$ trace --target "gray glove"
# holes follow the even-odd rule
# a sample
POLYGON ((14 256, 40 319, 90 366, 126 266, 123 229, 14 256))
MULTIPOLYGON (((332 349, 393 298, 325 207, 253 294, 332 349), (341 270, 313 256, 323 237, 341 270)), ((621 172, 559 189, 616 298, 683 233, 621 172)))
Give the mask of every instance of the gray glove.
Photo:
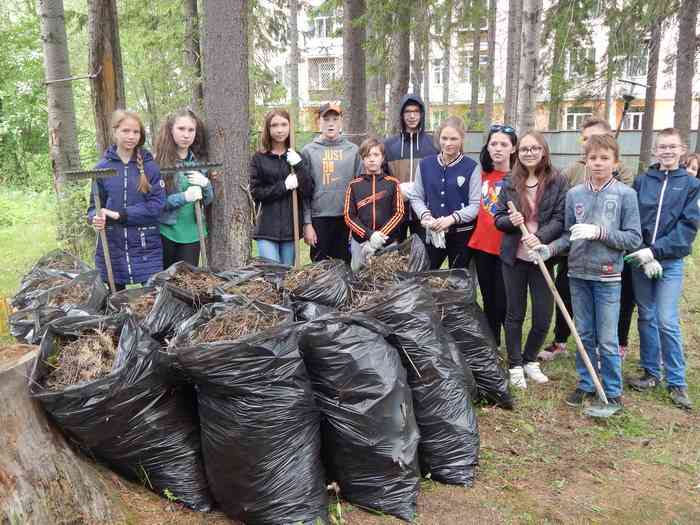
POLYGON ((627 262, 632 265, 636 267, 640 267, 654 260, 654 255, 650 248, 643 248, 632 253, 624 257, 625 262, 627 262))
POLYGON ((286 156, 287 161, 289 165, 293 167, 300 163, 302 159, 298 153, 294 150, 292 149, 288 149, 286 156))
POLYGON ((548 245, 541 244, 531 249, 529 252, 531 258, 534 263, 537 263, 537 260, 540 259, 544 262, 551 258, 552 255, 551 250, 548 245))
POLYGON ((369 244, 373 250, 377 250, 383 247, 385 243, 387 238, 379 231, 375 231, 371 236, 369 240, 369 244))
POLYGON ((662 278, 663 274, 663 268, 657 260, 653 259, 652 260, 644 264, 642 268, 647 278, 652 279, 658 279, 662 278))
POLYGON ((429 236, 431 240, 431 244, 437 248, 445 249, 446 247, 445 235, 444 231, 437 232, 432 230, 429 231, 429 236))

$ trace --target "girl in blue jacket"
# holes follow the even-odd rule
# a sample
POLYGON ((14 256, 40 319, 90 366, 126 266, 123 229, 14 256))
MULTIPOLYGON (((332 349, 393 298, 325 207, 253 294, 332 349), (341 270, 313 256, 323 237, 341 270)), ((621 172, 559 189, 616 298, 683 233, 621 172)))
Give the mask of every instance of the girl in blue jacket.
MULTIPOLYGON (((121 291, 127 284, 144 283, 153 274, 162 270, 162 248, 158 227, 158 219, 165 203, 164 184, 160 177, 158 166, 150 153, 142 147, 145 141, 145 128, 139 115, 130 111, 118 110, 113 115, 111 125, 115 142, 107 150, 96 168, 109 168, 117 170, 116 176, 98 180, 96 185, 103 207, 97 215, 94 203, 94 195, 91 194, 88 212, 88 220, 97 231, 105 228, 116 288, 121 291)), ((95 259, 96 266, 104 282, 108 280, 101 241, 98 237, 95 259)))
MULTIPOLYGON (((183 170, 165 178, 166 201, 164 211, 160 218, 160 233, 162 237, 165 269, 179 261, 184 261, 194 266, 198 265, 200 252, 199 235, 196 222, 194 202, 200 200, 207 206, 214 200, 214 194, 212 185, 205 172, 183 170)), ((188 163, 207 162, 207 151, 204 124, 190 109, 184 109, 170 115, 160 128, 155 145, 156 160, 161 167, 170 167, 181 164, 186 167, 188 163)), ((203 232, 207 234, 206 225, 203 232)))

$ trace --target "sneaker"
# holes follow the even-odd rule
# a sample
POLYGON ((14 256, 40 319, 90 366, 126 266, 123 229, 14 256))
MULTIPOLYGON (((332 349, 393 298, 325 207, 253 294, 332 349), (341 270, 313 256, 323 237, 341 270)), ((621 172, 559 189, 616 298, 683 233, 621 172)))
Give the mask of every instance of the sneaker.
POLYGON ((543 374, 540 368, 539 363, 535 362, 529 362, 524 365, 523 369, 527 377, 532 380, 536 383, 541 384, 545 383, 549 381, 548 377, 543 374))
POLYGON ((577 407, 583 405, 585 400, 595 398, 595 393, 582 390, 578 388, 568 396, 565 399, 566 404, 573 407, 577 407))
POLYGON ((560 356, 564 356, 566 353, 566 343, 553 342, 550 346, 543 350, 538 354, 538 359, 542 361, 551 361, 560 356))
POLYGON ((692 410, 693 405, 688 395, 687 389, 682 387, 676 387, 672 386, 668 388, 669 395, 672 401, 677 407, 682 408, 688 410, 692 410))
POLYGON ((622 360, 624 360, 628 352, 628 347, 625 345, 619 345, 619 354, 622 360))
POLYGON ((644 391, 652 389, 657 387, 660 383, 659 379, 652 375, 645 369, 643 376, 637 379, 633 379, 629 381, 629 385, 634 389, 638 391, 644 391))
POLYGON ((510 383, 513 387, 521 389, 526 389, 527 385, 523 371, 523 367, 514 367, 509 370, 510 383))

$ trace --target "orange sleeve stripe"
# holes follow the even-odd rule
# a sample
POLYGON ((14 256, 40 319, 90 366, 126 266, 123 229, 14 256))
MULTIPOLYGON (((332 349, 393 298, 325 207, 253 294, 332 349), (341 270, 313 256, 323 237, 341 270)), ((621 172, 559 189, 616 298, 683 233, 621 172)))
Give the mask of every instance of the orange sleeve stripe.
POLYGON ((366 234, 365 230, 359 225, 352 220, 350 213, 350 205, 352 190, 352 185, 355 181, 351 182, 346 191, 345 199, 344 214, 345 221, 347 225, 353 232, 362 237, 364 237, 366 234))
POLYGON ((380 231, 385 235, 390 235, 393 231, 402 221, 404 213, 404 208, 403 197, 401 194, 398 181, 392 177, 386 177, 390 180, 395 183, 396 209, 395 213, 380 231))

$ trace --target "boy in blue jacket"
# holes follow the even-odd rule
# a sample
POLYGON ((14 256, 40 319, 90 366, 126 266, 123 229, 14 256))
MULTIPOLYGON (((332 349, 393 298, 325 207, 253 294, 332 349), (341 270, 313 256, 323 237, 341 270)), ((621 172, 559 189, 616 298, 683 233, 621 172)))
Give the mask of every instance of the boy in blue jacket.
POLYGON ((679 313, 679 302, 683 285, 683 259, 690 254, 700 221, 700 180, 689 176, 685 169, 679 167, 679 162, 686 149, 678 130, 670 128, 659 131, 655 146, 655 154, 660 161, 635 180, 634 187, 638 194, 643 240, 643 247, 625 259, 636 266, 632 273, 635 298, 638 308, 638 325, 640 340, 640 364, 644 371, 640 378, 630 381, 630 385, 637 390, 647 390, 660 385, 662 371, 661 362, 662 357, 669 394, 673 403, 681 408, 692 409, 692 403, 688 395, 685 373, 685 363, 679 313))
MULTIPOLYGON (((550 244, 537 246, 534 251, 545 260, 555 254, 569 250, 568 274, 575 324, 590 360, 597 369, 608 401, 619 411, 622 407, 622 378, 621 359, 618 349, 618 322, 620 310, 621 279, 624 252, 636 249, 641 241, 639 214, 635 192, 614 178, 613 173, 619 161, 619 147, 613 136, 607 134, 591 136, 585 146, 585 159, 589 174, 584 182, 571 189, 566 195, 565 216, 565 234, 550 244)), ((577 354, 576 367, 579 380, 575 391, 565 399, 571 407, 581 405, 588 398, 593 398, 595 390, 593 381, 581 357, 577 354)))

